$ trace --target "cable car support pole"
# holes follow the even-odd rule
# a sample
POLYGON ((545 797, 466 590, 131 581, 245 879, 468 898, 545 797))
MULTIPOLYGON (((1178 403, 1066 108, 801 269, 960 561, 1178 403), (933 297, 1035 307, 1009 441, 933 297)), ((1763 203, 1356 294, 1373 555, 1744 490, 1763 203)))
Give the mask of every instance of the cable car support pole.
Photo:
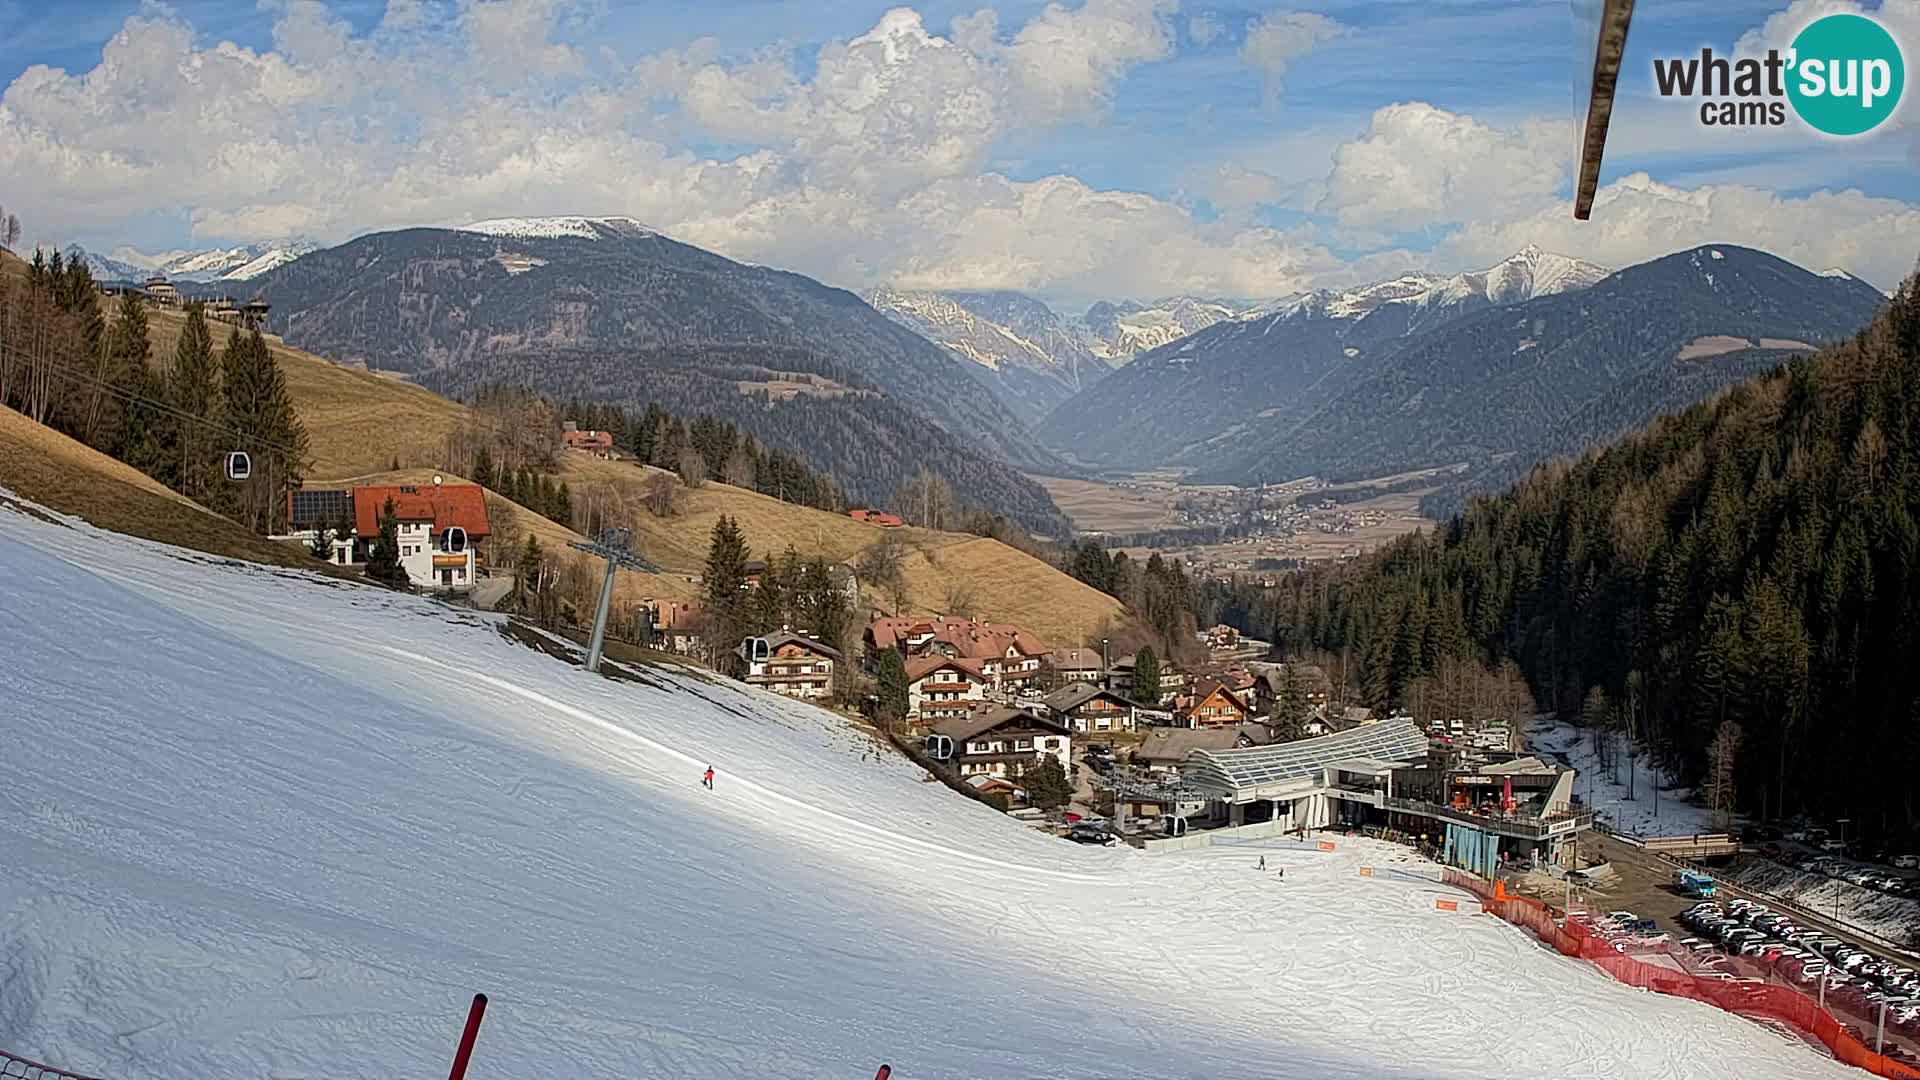
POLYGON ((1595 52, 1588 108, 1584 124, 1579 175, 1576 183, 1574 217, 1580 220, 1588 220, 1595 195, 1614 101, 1616 88, 1635 0, 1605 0, 1595 52))
POLYGON ((660 569, 631 551, 632 531, 627 528, 606 529, 592 542, 570 542, 570 547, 608 560, 590 638, 586 667, 587 672, 598 673, 601 664, 617 569, 622 567, 639 572, 658 573, 660 569))

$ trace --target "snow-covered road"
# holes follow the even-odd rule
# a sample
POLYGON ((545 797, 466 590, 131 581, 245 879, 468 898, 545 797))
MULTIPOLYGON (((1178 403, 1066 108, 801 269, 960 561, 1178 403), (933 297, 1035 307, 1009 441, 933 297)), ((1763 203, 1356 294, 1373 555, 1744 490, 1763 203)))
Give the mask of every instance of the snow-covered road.
POLYGON ((0 1047, 115 1080, 435 1074, 445 1069, 470 994, 493 999, 470 1074, 478 1080, 523 1076, 867 1078, 885 1060, 899 1078, 1329 1077, 1810 1078, 1860 1075, 1702 1005, 1630 991, 1490 918, 1434 912, 1434 885, 1359 880, 1357 866, 1412 860, 1400 849, 1358 841, 1331 855, 1267 849, 1286 881, 1253 871, 1255 853, 1217 850, 1166 857, 1064 844, 953 794, 828 713, 697 676, 650 672, 655 687, 592 677, 501 637, 493 619, 427 601, 193 555, 88 529, 54 527, 0 507, 0 1047), (712 793, 697 782, 708 763, 720 773, 712 793))

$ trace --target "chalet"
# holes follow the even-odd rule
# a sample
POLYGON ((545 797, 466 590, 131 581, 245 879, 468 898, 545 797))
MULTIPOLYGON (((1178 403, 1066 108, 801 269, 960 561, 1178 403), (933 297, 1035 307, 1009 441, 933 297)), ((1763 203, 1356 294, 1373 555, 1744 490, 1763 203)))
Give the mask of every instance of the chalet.
POLYGON ((977 661, 995 691, 1031 686, 1050 651, 1037 637, 1018 627, 975 622, 969 619, 948 616, 929 619, 912 617, 875 619, 864 634, 868 658, 875 661, 884 649, 899 649, 908 657, 936 655, 977 661))
POLYGON ((936 655, 913 657, 906 662, 908 685, 908 720, 930 724, 965 716, 984 701, 990 682, 978 661, 936 655))
POLYGON ((1196 729, 1166 728, 1154 729, 1130 755, 1134 764, 1152 772, 1177 774, 1188 753, 1194 750, 1220 750, 1271 745, 1275 741, 1272 732, 1265 725, 1250 723, 1235 728, 1196 729))
POLYGON ((1237 728, 1249 718, 1251 712, 1242 696, 1215 679, 1197 682, 1189 696, 1190 704, 1175 712, 1175 726, 1191 728, 1237 728))
POLYGON ((656 601, 649 599, 644 602, 651 611, 656 641, 663 651, 683 656, 696 656, 703 652, 705 643, 702 634, 702 610, 694 604, 684 601, 656 601))
POLYGON ((1132 751, 1132 760, 1135 765, 1156 773, 1177 774, 1188 753, 1195 749, 1221 750, 1235 747, 1238 743, 1238 730, 1222 729, 1201 730, 1157 729, 1148 734, 1143 742, 1132 751))
POLYGON ((1149 702, 1141 699, 1134 688, 1135 654, 1114 659, 1110 667, 1107 681, 1110 688, 1121 695, 1137 700, 1144 709, 1174 700, 1184 692, 1191 682, 1190 677, 1180 668, 1163 659, 1160 663, 1160 693, 1157 701, 1149 702))
POLYGON ((1303 685, 1306 703, 1309 708, 1317 708, 1326 704, 1330 682, 1323 669, 1316 665, 1295 663, 1266 666, 1258 675, 1254 688, 1254 708, 1259 715, 1272 716, 1289 677, 1299 678, 1303 685))
POLYGON ((854 509, 848 511, 848 515, 854 520, 884 528, 896 528, 901 527, 905 524, 903 519, 897 515, 891 513, 869 509, 854 509))
POLYGON ((606 431, 579 429, 574 421, 563 422, 562 439, 563 445, 568 449, 586 453, 599 458, 612 458, 614 451, 614 439, 611 433, 606 431))
POLYGON ((475 582, 477 551, 491 532, 482 487, 473 484, 435 485, 423 487, 410 485, 354 488, 352 492, 357 542, 369 549, 379 533, 379 521, 389 500, 393 501, 401 563, 414 585, 432 590, 469 590, 475 582), (465 540, 458 551, 449 546, 449 531, 456 528, 464 532, 465 540))
POLYGON ((162 307, 175 307, 179 305, 180 299, 178 291, 174 284, 162 275, 153 275, 146 279, 143 290, 150 303, 162 307))
POLYGON ((1134 731, 1137 726, 1137 704, 1114 692, 1089 683, 1075 681, 1044 697, 1040 703, 1050 715, 1076 733, 1097 734, 1134 731))
POLYGON ((742 565, 743 577, 743 588, 757 588, 768 573, 769 567, 766 561, 757 559, 744 560, 742 565))
POLYGON ((1071 769, 1071 734, 1065 726, 1022 709, 986 705, 960 717, 951 718, 933 726, 927 742, 935 758, 949 761, 961 778, 983 775, 1014 779, 1043 755, 1053 755, 1065 770, 1071 769))
POLYGON ((344 489, 301 489, 287 494, 289 532, 281 537, 311 543, 322 528, 331 532, 331 561, 341 566, 365 564, 379 535, 379 523, 388 502, 393 502, 399 560, 413 586, 430 591, 467 591, 476 584, 479 556, 491 531, 482 489, 476 484, 373 486, 344 489))
POLYGON ((1102 683, 1106 676, 1106 669, 1099 650, 1087 648, 1066 648, 1053 651, 1052 665, 1059 678, 1065 682, 1102 683))
POLYGON ((824 699, 831 694, 834 664, 842 658, 839 651, 815 639, 791 632, 784 631, 764 638, 752 638, 743 643, 746 682, 781 695, 806 700, 824 699))
POLYGON ((1240 642, 1238 631, 1224 624, 1218 624, 1204 633, 1204 644, 1212 651, 1229 651, 1238 647, 1240 642))

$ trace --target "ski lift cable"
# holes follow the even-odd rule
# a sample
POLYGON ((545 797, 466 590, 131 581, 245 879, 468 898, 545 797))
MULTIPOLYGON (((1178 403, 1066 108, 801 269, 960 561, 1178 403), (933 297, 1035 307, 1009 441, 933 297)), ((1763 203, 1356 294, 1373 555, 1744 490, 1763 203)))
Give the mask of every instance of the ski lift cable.
POLYGON ((219 421, 188 412, 169 402, 159 400, 114 384, 95 375, 62 365, 65 376, 98 388, 124 401, 146 405, 180 419, 200 424, 220 434, 275 452, 286 458, 294 458, 296 453, 293 448, 258 435, 245 434, 219 421))

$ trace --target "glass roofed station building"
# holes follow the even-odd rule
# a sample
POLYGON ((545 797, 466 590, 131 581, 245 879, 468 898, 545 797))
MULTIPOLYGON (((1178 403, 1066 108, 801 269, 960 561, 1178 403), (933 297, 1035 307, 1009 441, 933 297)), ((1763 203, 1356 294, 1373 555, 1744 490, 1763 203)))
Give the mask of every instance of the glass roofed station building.
POLYGON ((1376 826, 1429 837, 1441 850, 1444 861, 1489 876, 1501 869, 1565 862, 1569 840, 1592 825, 1593 815, 1573 807, 1574 770, 1528 758, 1470 768, 1457 768, 1430 760, 1429 738, 1408 720, 1391 720, 1321 737, 1274 745, 1191 751, 1180 770, 1183 786, 1207 800, 1207 823, 1226 828, 1277 822, 1279 831, 1376 826))

